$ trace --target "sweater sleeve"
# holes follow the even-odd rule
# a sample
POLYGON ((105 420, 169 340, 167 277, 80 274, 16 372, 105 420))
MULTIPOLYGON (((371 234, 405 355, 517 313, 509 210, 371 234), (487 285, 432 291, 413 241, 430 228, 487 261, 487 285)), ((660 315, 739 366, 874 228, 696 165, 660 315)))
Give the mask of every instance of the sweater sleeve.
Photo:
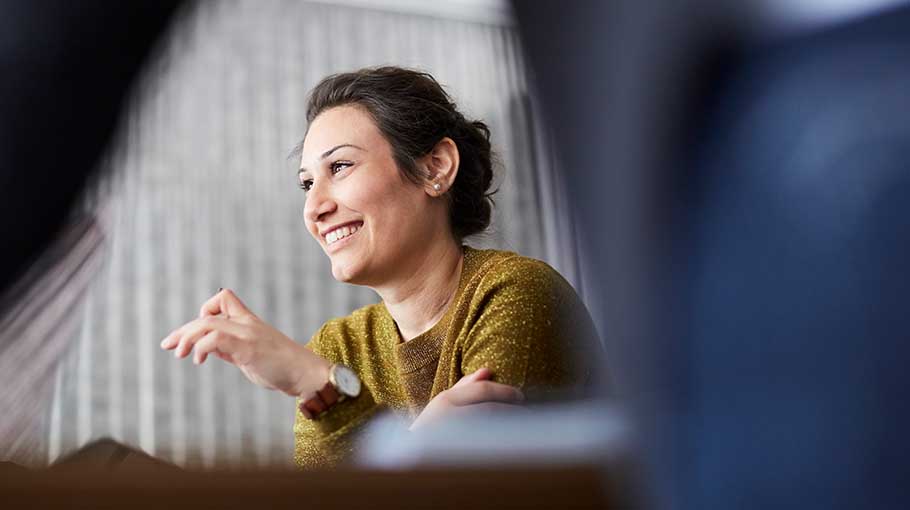
MULTIPOLYGON (((361 393, 358 397, 340 402, 331 409, 314 420, 306 419, 299 409, 302 398, 296 398, 294 431, 295 441, 295 452, 294 459, 297 466, 303 469, 328 468, 337 467, 352 457, 358 433, 379 408, 366 381, 362 381, 361 393)), ((346 363, 339 341, 326 333, 325 324, 307 345, 317 354, 334 363, 346 363)))
POLYGON ((461 365, 461 374, 469 374, 485 366, 492 371, 494 381, 522 388, 529 401, 548 399, 555 394, 577 393, 585 389, 591 378, 591 362, 602 351, 591 317, 572 287, 558 273, 543 262, 517 256, 502 261, 485 273, 471 304, 472 315, 464 344, 461 365))

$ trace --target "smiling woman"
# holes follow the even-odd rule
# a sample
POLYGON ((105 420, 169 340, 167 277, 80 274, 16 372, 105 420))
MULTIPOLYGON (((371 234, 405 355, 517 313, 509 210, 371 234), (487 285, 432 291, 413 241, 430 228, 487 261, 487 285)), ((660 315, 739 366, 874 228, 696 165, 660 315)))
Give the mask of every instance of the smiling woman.
POLYGON ((492 209, 490 188, 493 177, 489 131, 483 122, 466 120, 439 84, 427 73, 385 66, 327 77, 312 91, 307 113, 309 127, 302 144, 299 183, 306 195, 304 213, 306 227, 331 261, 333 276, 339 281, 371 287, 382 301, 325 323, 304 347, 260 320, 230 290, 220 291, 203 305, 199 318, 170 333, 161 344, 181 358, 194 351, 194 361, 202 364, 210 353, 236 366, 254 383, 298 398, 295 460, 300 467, 334 466, 351 458, 357 431, 381 409, 409 412, 415 431, 461 411, 517 404, 550 393, 580 395, 591 384, 594 357, 586 355, 600 348, 591 319, 572 287, 545 263, 505 251, 473 249, 463 244, 464 237, 483 231, 489 225, 492 209))
POLYGON ((411 264, 407 259, 423 259, 424 248, 456 252, 458 247, 447 223, 447 203, 441 199, 443 180, 455 178, 459 154, 451 139, 444 139, 421 163, 427 172, 433 171, 439 191, 428 182, 425 186, 416 185, 399 172, 391 147, 363 106, 346 105, 328 109, 312 121, 303 147, 300 176, 301 186, 306 192, 305 220, 309 231, 330 257, 334 277, 340 281, 370 286, 399 287, 401 281, 416 276, 406 271, 411 264), (352 226, 356 233, 350 235, 352 226))

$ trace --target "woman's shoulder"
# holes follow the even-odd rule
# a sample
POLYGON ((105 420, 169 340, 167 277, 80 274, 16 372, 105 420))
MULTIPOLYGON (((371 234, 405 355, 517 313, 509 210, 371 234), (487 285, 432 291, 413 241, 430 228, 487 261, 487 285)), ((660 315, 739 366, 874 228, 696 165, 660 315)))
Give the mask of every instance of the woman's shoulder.
POLYGON ((546 262, 512 252, 499 250, 474 250, 475 268, 472 283, 468 284, 463 299, 477 319, 491 312, 522 321, 541 321, 551 327, 565 331, 585 329, 585 337, 593 330, 593 324, 586 306, 574 287, 557 271, 546 262))
POLYGON ((569 292, 574 294, 574 290, 562 275, 546 262, 509 251, 492 249, 478 249, 466 247, 466 265, 471 273, 470 277, 474 282, 478 290, 499 290, 511 287, 569 292))
POLYGON ((516 360, 526 371, 523 379, 507 374, 500 374, 508 380, 527 386, 560 386, 570 383, 585 383, 590 379, 591 369, 584 360, 591 360, 600 355, 602 348, 592 319, 578 293, 561 274, 544 261, 502 250, 474 250, 476 268, 473 287, 465 297, 466 308, 463 345, 471 360, 464 370, 471 371, 482 366, 497 366, 499 371, 505 370, 502 360, 516 360))

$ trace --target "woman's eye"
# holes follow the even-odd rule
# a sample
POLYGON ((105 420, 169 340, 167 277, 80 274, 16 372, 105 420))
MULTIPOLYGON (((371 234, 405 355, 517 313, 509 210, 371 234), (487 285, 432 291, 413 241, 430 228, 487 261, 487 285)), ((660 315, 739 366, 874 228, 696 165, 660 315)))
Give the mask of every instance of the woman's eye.
POLYGON ((340 162, 335 162, 330 165, 331 170, 333 174, 337 173, 348 167, 352 166, 352 163, 339 161, 340 162))
POLYGON ((301 180, 299 184, 300 188, 307 192, 312 188, 313 183, 312 179, 308 179, 304 180, 301 180))

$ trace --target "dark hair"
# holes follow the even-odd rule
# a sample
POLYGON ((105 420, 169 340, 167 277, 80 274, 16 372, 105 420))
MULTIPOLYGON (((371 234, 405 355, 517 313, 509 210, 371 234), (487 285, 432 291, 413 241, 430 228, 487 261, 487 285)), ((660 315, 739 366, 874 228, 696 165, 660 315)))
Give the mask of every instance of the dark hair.
POLYGON ((448 191, 450 225, 455 236, 459 239, 484 231, 490 224, 493 203, 489 189, 493 179, 493 168, 489 129, 484 122, 467 120, 457 109, 452 99, 432 76, 425 72, 395 67, 379 67, 332 75, 324 79, 312 90, 307 107, 307 120, 309 124, 321 113, 330 108, 345 105, 358 105, 367 111, 391 146, 394 159, 403 175, 416 184, 424 184, 429 177, 418 169, 416 160, 428 154, 444 136, 451 138, 458 148, 460 163, 454 184, 448 191))

